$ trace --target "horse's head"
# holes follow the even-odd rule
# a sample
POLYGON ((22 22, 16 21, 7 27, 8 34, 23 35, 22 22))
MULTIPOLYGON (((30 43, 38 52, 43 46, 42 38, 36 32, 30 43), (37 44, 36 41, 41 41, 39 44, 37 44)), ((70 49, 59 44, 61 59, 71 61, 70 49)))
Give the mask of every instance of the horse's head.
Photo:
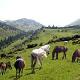
POLYGON ((50 45, 48 44, 49 45, 45 45, 40 48, 43 49, 45 52, 46 50, 47 55, 50 54, 50 45))
POLYGON ((72 56, 72 62, 75 62, 75 59, 78 57, 80 57, 80 50, 78 49, 76 50, 75 51, 72 56))
POLYGON ((72 58, 72 62, 75 62, 77 55, 78 57, 77 50, 73 53, 72 58))

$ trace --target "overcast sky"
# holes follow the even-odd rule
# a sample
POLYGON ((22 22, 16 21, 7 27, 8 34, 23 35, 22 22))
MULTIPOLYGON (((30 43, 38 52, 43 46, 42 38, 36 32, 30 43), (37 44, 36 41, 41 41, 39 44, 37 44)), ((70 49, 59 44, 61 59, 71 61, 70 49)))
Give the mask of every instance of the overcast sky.
POLYGON ((49 25, 53 25, 54 24, 56 26, 63 26, 68 24, 80 18, 80 0, 0 0, 0 20, 4 20, 8 19, 9 20, 13 20, 22 18, 26 18, 35 20, 41 23, 42 24, 47 25, 45 26, 49 25))

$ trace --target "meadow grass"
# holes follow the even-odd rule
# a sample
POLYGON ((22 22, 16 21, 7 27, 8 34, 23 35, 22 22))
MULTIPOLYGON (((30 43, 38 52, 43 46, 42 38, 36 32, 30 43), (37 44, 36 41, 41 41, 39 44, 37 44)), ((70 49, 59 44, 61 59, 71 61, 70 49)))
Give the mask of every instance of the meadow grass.
MULTIPOLYGON (((66 44, 64 44, 64 42, 51 43, 50 46, 50 55, 48 55, 48 58, 44 58, 43 61, 43 66, 41 70, 38 69, 39 67, 38 63, 36 66, 35 72, 36 70, 35 74, 31 74, 31 66, 30 68, 31 63, 30 56, 31 52, 34 48, 33 48, 31 49, 26 49, 17 54, 17 55, 21 55, 25 61, 26 66, 25 67, 23 74, 24 75, 20 77, 19 80, 80 80, 80 63, 74 62, 76 63, 72 63, 71 60, 73 52, 78 48, 80 48, 80 45, 72 45, 72 41, 68 41, 70 42, 66 44), (69 48, 68 49, 68 50, 66 54, 67 54, 67 59, 62 60, 62 58, 63 54, 61 52, 59 55, 59 59, 57 60, 52 60, 52 51, 56 45, 63 45, 69 48)), ((34 40, 31 42, 29 43, 36 43, 40 44, 42 41, 42 43, 46 43, 48 40, 52 39, 52 36, 53 34, 59 36, 57 37, 69 36, 67 35, 71 36, 73 35, 73 31, 63 32, 59 32, 56 30, 50 29, 46 29, 44 33, 43 31, 38 35, 39 37, 39 39, 34 40)), ((6 75, 1 76, 3 75, 0 75, 0 80, 16 80, 15 75, 15 70, 14 66, 15 58, 11 58, 13 59, 0 59, 0 61, 11 61, 13 66, 13 69, 11 70, 6 70, 8 71, 4 74, 6 75)), ((39 46, 35 47, 35 48, 39 48, 41 46, 39 46)))

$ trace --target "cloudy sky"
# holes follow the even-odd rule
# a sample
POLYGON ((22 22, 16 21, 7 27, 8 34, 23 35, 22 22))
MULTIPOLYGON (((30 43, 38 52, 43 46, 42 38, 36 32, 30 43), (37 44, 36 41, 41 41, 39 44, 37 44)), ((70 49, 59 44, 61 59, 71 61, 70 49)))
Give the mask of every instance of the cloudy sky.
POLYGON ((49 25, 53 25, 54 24, 56 26, 63 26, 68 24, 80 18, 80 0, 0 0, 0 20, 4 20, 8 19, 9 20, 13 20, 22 18, 26 18, 35 20, 41 23, 42 24, 47 25, 45 26, 49 25))

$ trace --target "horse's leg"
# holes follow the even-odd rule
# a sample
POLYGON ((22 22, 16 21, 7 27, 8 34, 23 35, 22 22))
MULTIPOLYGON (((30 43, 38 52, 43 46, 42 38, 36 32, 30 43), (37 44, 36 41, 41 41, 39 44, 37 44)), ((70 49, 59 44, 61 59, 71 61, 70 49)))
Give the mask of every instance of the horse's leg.
POLYGON ((41 58, 39 58, 40 66, 40 70, 42 67, 42 62, 41 58))
POLYGON ((2 66, 1 70, 2 76, 4 73, 4 68, 2 66))
POLYGON ((77 57, 77 62, 79 62, 79 59, 77 57))
POLYGON ((16 79, 17 77, 18 70, 16 68, 16 79))
POLYGON ((34 60, 33 56, 31 54, 31 68, 33 68, 33 64, 34 60))
POLYGON ((52 60, 54 60, 55 54, 55 52, 52 52, 52 60))
POLYGON ((62 61, 64 58, 64 52, 63 54, 62 61))
POLYGON ((33 67, 34 63, 34 59, 35 59, 33 55, 31 55, 31 64, 32 74, 34 71, 34 65, 33 67))
POLYGON ((1 73, 3 76, 3 68, 1 68, 1 73))
POLYGON ((56 52, 56 59, 58 59, 58 52, 56 52))
POLYGON ((35 58, 34 61, 32 71, 32 73, 35 73, 35 71, 34 71, 37 60, 37 58, 35 58))
POLYGON ((80 58, 78 56, 77 58, 77 62, 79 62, 80 64, 80 58))
POLYGON ((21 77, 23 74, 23 67, 21 70, 21 77))
POLYGON ((65 60, 66 58, 66 52, 64 52, 65 60))
POLYGON ((5 68, 3 68, 3 74, 5 74, 5 68))
POLYGON ((7 69, 7 67, 4 67, 4 75, 7 69))
POLYGON ((62 59, 64 59, 64 56, 66 60, 66 53, 64 52, 62 59))
POLYGON ((19 69, 19 77, 20 79, 20 75, 21 69, 19 69))

